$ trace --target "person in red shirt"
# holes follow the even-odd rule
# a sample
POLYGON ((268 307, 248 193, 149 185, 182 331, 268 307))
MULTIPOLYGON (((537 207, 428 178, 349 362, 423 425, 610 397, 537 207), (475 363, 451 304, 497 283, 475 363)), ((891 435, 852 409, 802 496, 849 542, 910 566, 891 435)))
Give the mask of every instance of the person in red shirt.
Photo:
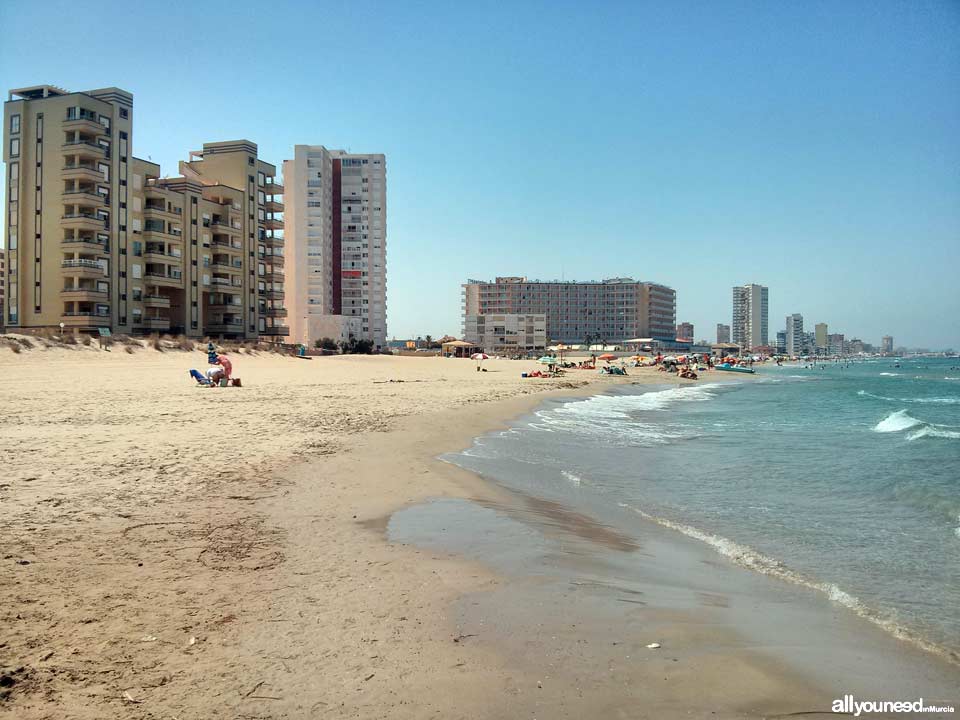
POLYGON ((232 370, 232 364, 226 355, 219 354, 221 355, 217 355, 216 364, 222 366, 224 371, 224 376, 227 380, 231 380, 232 370))

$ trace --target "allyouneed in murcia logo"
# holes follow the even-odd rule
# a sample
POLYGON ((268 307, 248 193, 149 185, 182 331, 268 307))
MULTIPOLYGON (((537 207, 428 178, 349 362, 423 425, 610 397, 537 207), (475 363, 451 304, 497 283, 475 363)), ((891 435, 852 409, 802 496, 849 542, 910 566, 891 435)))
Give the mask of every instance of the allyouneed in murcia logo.
POLYGON ((844 695, 842 699, 835 699, 832 704, 832 712, 849 714, 859 718, 862 714, 881 713, 954 713, 954 707, 949 705, 929 705, 921 698, 914 701, 861 701, 855 700, 853 695, 844 695))

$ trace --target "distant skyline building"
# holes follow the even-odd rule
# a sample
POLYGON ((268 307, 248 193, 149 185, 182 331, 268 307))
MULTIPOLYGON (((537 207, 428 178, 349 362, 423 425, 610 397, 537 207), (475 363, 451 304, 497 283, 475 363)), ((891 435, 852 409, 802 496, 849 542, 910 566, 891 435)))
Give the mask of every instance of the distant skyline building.
POLYGON ((731 342, 731 329, 729 325, 718 323, 716 327, 716 342, 719 344, 731 342))
MULTIPOLYGON (((888 354, 893 354, 894 350, 894 340, 892 336, 887 335, 882 337, 881 346, 881 352, 888 354)), ((2 262, 1 258, 0 262, 2 262)))
POLYGON ((464 318, 464 340, 483 348, 485 352, 513 356, 545 351, 547 343, 546 326, 546 317, 543 313, 530 315, 507 314, 469 315, 464 318))
POLYGON ((692 341, 694 340, 694 325, 689 322, 683 322, 678 324, 676 330, 676 335, 677 339, 688 339, 692 341))
POLYGON ((787 345, 786 338, 786 331, 778 331, 776 334, 776 349, 778 353, 785 354, 787 345))
POLYGON ((817 323, 815 326, 815 344, 816 348, 826 350, 828 346, 828 327, 827 323, 817 323))
POLYGON ((835 355, 839 356, 844 354, 844 349, 845 338, 844 334, 828 334, 828 353, 831 355, 835 355))
POLYGON ((547 343, 562 342, 567 344, 612 343, 639 338, 648 338, 673 342, 676 335, 676 292, 671 288, 656 283, 635 281, 630 278, 613 278, 600 281, 537 281, 518 276, 504 276, 493 281, 469 280, 463 285, 463 310, 464 332, 467 328, 467 318, 482 315, 546 315, 547 343))
POLYGON ((793 356, 800 355, 804 352, 805 338, 803 328, 803 317, 800 313, 795 313, 786 317, 785 344, 787 353, 793 356))
POLYGON ((745 350, 768 345, 768 320, 769 294, 768 287, 756 284, 747 285, 734 287, 732 293, 732 341, 745 350))
POLYGON ((354 337, 372 341, 375 347, 386 347, 386 163, 384 154, 360 154, 328 149, 321 145, 295 145, 293 159, 284 161, 286 254, 289 265, 286 288, 290 330, 289 341, 311 346, 325 336, 340 341, 354 337))

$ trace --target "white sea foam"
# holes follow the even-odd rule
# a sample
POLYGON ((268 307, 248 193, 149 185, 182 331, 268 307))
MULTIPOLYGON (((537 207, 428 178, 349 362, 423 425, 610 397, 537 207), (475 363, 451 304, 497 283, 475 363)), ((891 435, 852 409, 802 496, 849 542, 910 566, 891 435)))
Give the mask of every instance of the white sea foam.
POLYGON ((537 411, 529 427, 535 430, 547 432, 567 431, 615 443, 622 442, 639 445, 657 445, 691 437, 691 430, 659 412, 679 403, 708 401, 716 397, 712 391, 724 385, 717 383, 694 386, 686 386, 636 395, 599 395, 583 400, 566 403, 559 407, 537 411))
POLYGON ((581 485, 582 479, 577 475, 566 470, 562 470, 560 474, 574 485, 579 487, 581 485))
POLYGON ((907 409, 903 409, 892 413, 878 423, 873 429, 875 432, 884 433, 900 432, 924 423, 924 422, 909 415, 907 409))
POLYGON ((941 426, 927 425, 914 432, 907 435, 907 440, 912 441, 926 437, 953 439, 960 439, 960 432, 946 429, 941 426))
POLYGON ((899 373, 882 372, 878 374, 881 376, 886 376, 890 377, 899 376, 902 374, 900 373, 899 373))
MULTIPOLYGON (((819 581, 808 577, 790 568, 783 562, 763 554, 747 546, 726 538, 706 532, 694 527, 652 514, 620 501, 619 506, 629 510, 646 519, 705 543, 721 555, 742 567, 775 577, 787 582, 809 588, 822 593, 832 602, 845 607, 897 637, 956 662, 955 655, 948 650, 927 640, 895 622, 893 618, 865 605, 856 597, 833 583, 819 581)), ((960 538, 960 526, 955 532, 960 538)))
POLYGON ((896 398, 878 395, 861 390, 856 395, 863 397, 869 397, 875 399, 892 402, 903 403, 934 404, 960 404, 960 397, 943 397, 921 398, 896 398))

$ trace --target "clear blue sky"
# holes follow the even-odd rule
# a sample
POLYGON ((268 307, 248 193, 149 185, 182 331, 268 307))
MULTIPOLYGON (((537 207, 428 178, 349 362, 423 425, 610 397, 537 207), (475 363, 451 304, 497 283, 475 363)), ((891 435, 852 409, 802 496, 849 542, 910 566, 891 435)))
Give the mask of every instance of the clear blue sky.
POLYGON ((230 2, 83 3, 37 2, 0 2, 0 77, 4 89, 48 82, 75 90, 115 85, 135 94, 134 152, 176 173, 176 162, 207 141, 245 137, 257 142, 265 159, 280 163, 299 142, 388 155, 388 324, 390 336, 459 334, 460 284, 464 279, 520 274, 544 279, 628 276, 667 283, 678 290, 678 319, 695 322, 697 337, 713 337, 716 322, 730 322, 730 286, 755 281, 770 286, 772 332, 789 312, 874 343, 890 332, 898 344, 960 347, 960 2, 750 2, 336 3, 230 2))

